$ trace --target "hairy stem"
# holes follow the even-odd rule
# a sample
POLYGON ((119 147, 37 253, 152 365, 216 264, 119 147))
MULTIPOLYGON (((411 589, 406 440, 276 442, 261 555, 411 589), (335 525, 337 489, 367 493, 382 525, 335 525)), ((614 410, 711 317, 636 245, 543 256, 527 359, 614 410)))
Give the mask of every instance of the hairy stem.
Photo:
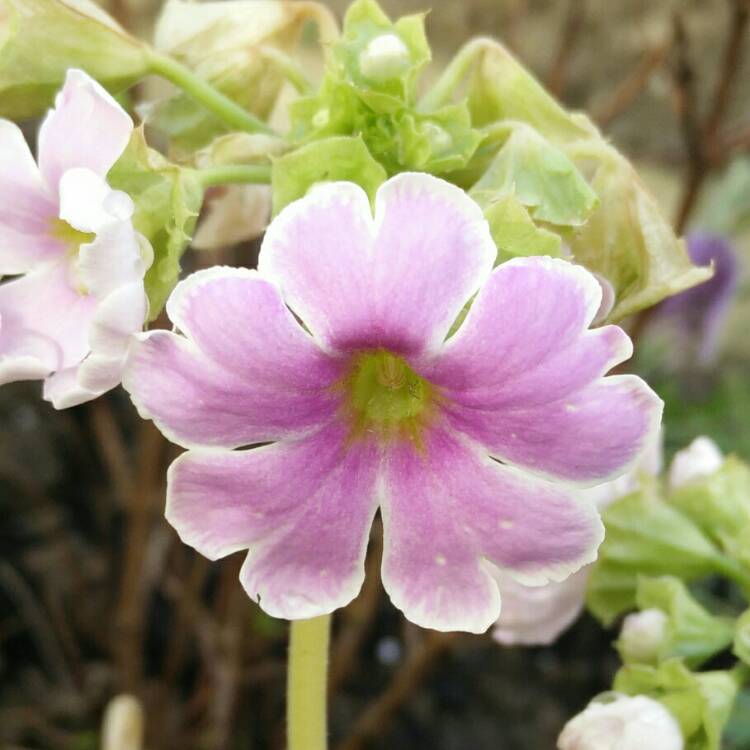
POLYGON ((204 188, 228 184, 269 184, 271 180, 271 165, 218 165, 195 170, 194 174, 204 188))
POLYGON ((327 732, 326 709, 328 653, 330 633, 331 615, 325 615, 316 618, 291 622, 287 690, 287 718, 288 750, 327 750, 327 732))
POLYGON ((152 51, 149 55, 149 66, 150 72, 165 78, 190 95, 227 124, 236 130, 253 133, 262 133, 273 134, 273 130, 264 122, 247 111, 204 80, 183 64, 168 56, 152 51))

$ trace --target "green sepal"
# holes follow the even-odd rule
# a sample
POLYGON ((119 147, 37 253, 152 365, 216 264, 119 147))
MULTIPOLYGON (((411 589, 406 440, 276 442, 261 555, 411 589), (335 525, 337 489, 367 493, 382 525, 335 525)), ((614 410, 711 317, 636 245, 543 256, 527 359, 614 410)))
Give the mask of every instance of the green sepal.
POLYGON ((108 181, 111 186, 129 194, 135 205, 133 220, 135 228, 150 241, 154 254, 154 261, 146 275, 145 286, 150 306, 150 320, 155 319, 161 311, 167 298, 179 279, 181 257, 190 241, 203 199, 203 190, 194 172, 169 162, 160 154, 147 146, 141 127, 134 131, 127 149, 109 173, 108 181))
POLYGON ((670 496, 670 503, 691 519, 729 555, 747 566, 750 577, 750 485, 750 468, 735 456, 729 456, 719 470, 710 475, 695 479, 674 489, 670 496))
POLYGON ((90 0, 0 0, 0 116, 13 119, 39 117, 51 106, 69 68, 82 69, 112 92, 120 92, 148 73, 148 49, 143 43, 131 36, 96 4, 90 0))
POLYGON ((349 181, 356 182, 365 190, 372 201, 378 188, 387 178, 386 171, 370 154, 361 138, 341 136, 313 142, 274 160, 272 172, 273 210, 275 215, 291 202, 304 196, 312 185, 320 182, 335 181, 349 181))
POLYGON ((472 189, 472 193, 479 192, 493 192, 499 197, 512 193, 524 205, 535 220, 562 226, 579 227, 584 224, 598 203, 597 197, 571 160, 559 149, 530 127, 520 126, 514 128, 486 171, 472 189))
POLYGON ((561 253, 561 240, 559 236, 535 224, 527 210, 511 192, 499 197, 492 191, 478 191, 472 193, 472 197, 479 203, 489 224, 490 230, 498 250, 496 264, 521 256, 544 255, 559 257, 561 253))
MULTIPOLYGON (((727 648, 733 641, 735 626, 732 618, 714 616, 695 600, 683 582, 671 575, 656 578, 640 577, 637 584, 636 602, 639 609, 659 609, 667 615, 667 625, 665 637, 658 655, 660 661, 673 657, 681 657, 689 667, 694 668, 699 666, 708 659, 727 648)), ((625 655, 619 650, 625 662, 625 655)))
POLYGON ((619 670, 614 681, 613 690, 630 695, 646 695, 659 701, 676 717, 686 741, 686 750, 720 750, 723 730, 731 714, 738 689, 737 681, 729 671, 695 673, 690 671, 682 660, 674 658, 666 661, 655 667, 644 665, 628 665, 619 670))
POLYGON ((725 561, 720 551, 694 522, 660 498, 656 482, 646 482, 643 489, 617 501, 607 508, 602 515, 606 530, 606 538, 599 550, 599 557, 589 581, 587 604, 592 613, 606 624, 610 624, 617 616, 635 607, 638 575, 656 576, 671 575, 686 580, 693 580, 721 570, 725 561))

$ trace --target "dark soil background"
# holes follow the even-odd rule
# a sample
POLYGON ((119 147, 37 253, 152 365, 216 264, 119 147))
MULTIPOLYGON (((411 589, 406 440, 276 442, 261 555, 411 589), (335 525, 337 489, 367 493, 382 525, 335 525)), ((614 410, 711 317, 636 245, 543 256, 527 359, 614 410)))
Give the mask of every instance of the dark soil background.
MULTIPOLYGON (((240 557, 210 564, 182 545, 163 518, 165 470, 178 451, 138 416, 120 390, 90 404, 60 413, 41 401, 37 383, 0 388, 0 747, 10 750, 92 750, 98 747, 102 712, 112 697, 126 691, 139 697, 146 714, 146 748, 153 750, 282 750, 284 743, 283 719, 287 624, 269 619, 247 600, 237 581, 240 557)), ((743 0, 569 0, 434 0, 428 23, 436 59, 444 62, 472 34, 494 35, 508 44, 567 105, 588 110, 622 149, 637 162, 667 211, 686 228, 700 226, 730 167, 745 163, 750 142, 750 35, 740 22, 749 5, 743 0), (702 141, 689 136, 717 109, 720 122, 702 141)), ((334 750, 553 750, 560 727, 597 693, 607 689, 618 662, 610 643, 615 636, 586 615, 551 648, 508 649, 485 637, 429 633, 407 623, 383 595, 378 576, 380 528, 375 524, 368 563, 368 578, 361 596, 335 619, 331 672, 331 731, 334 750)), ((743 281, 726 325, 719 360, 699 371, 689 360, 665 365, 642 320, 631 325, 643 350, 634 364, 667 399, 667 445, 670 452, 702 432, 714 435, 724 449, 750 459, 749 293, 743 281)), ((111 10, 133 27, 148 29, 160 4, 143 0, 118 0, 111 10)), ((224 262, 252 266, 258 243, 190 257, 193 266, 224 262)), ((393 16, 425 8, 426 2, 382 0, 393 16)), ((748 220, 735 226, 738 252, 748 259, 748 220)), ((750 748, 740 716, 732 732, 734 749, 750 748)), ((750 215, 750 183, 745 185, 745 216, 750 215)), ((339 13, 346 3, 336 0, 330 4, 339 13)))

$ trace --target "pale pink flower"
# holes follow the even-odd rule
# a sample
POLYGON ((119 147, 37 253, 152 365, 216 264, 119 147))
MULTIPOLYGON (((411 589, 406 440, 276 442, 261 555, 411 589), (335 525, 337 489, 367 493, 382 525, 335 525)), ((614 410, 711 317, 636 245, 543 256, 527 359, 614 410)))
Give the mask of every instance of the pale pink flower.
POLYGON ((151 418, 170 439, 190 449, 169 468, 167 516, 184 541, 213 559, 241 550, 250 551, 239 577, 248 593, 272 616, 294 619, 317 616, 347 604, 361 588, 367 540, 374 515, 380 509, 384 527, 383 583, 395 605, 417 624, 441 630, 485 631, 499 615, 500 595, 492 571, 500 568, 527 585, 562 580, 593 559, 604 532, 594 504, 573 494, 568 485, 599 483, 627 470, 658 423, 662 404, 641 379, 631 375, 602 376, 632 353, 630 341, 619 327, 588 328, 600 305, 601 287, 590 273, 563 260, 524 257, 492 269, 497 252, 481 210, 462 190, 429 175, 405 173, 386 181, 376 195, 374 217, 365 191, 351 183, 322 184, 281 212, 266 231, 257 271, 217 268, 194 274, 176 287, 166 309, 179 333, 162 331, 146 333, 132 355, 124 381, 142 416, 151 418), (474 302, 457 331, 449 335, 468 301, 474 302))
POLYGON ((118 384, 132 334, 142 329, 147 309, 143 280, 149 251, 130 223, 134 205, 128 196, 107 186, 106 174, 125 149, 134 125, 128 115, 102 87, 81 71, 69 70, 64 85, 38 133, 38 167, 17 125, 0 119, 0 275, 17 276, 0 284, 0 384, 20 380, 44 379, 44 396, 60 409, 95 397, 118 384))
POLYGON ((643 695, 632 696, 616 695, 613 700, 606 702, 593 702, 583 711, 567 723, 558 739, 558 750, 683 750, 685 744, 678 722, 668 709, 655 700, 643 695))

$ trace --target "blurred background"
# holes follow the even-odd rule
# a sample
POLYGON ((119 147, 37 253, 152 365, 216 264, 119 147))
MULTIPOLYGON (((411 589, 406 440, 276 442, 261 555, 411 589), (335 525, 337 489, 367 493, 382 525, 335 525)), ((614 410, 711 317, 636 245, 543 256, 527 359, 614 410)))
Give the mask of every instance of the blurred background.
MULTIPOLYGON (((178 451, 137 415, 121 390, 70 411, 57 412, 41 400, 39 384, 19 384, 0 388, 0 745, 7 750, 87 750, 99 747, 103 711, 112 697, 125 691, 138 697, 145 715, 146 747, 155 750, 282 750, 287 624, 268 618, 247 600, 237 581, 241 556, 210 564, 182 545, 163 519, 165 469, 178 451)), ((434 0, 427 24, 436 60, 444 63, 471 35, 490 35, 502 39, 568 107, 585 109, 636 165, 667 213, 690 239, 690 252, 699 264, 716 263, 714 280, 628 322, 638 354, 628 367, 642 374, 666 400, 665 437, 668 455, 702 433, 712 436, 724 450, 750 459, 750 38, 747 0, 460 0, 434 0)), ((370 547, 367 582, 358 600, 336 616, 331 665, 331 745, 334 750, 402 748, 438 750, 551 750, 563 722, 609 685, 617 664, 612 638, 586 615, 551 648, 502 648, 488 636, 456 636, 425 632, 406 622, 385 598, 378 577, 380 531, 376 525, 370 547)), ((125 26, 147 36, 161 5, 157 0, 112 0, 108 8, 125 26)), ((258 242, 185 256, 193 268, 223 262, 252 266, 258 242)), ((727 748, 750 749, 750 702, 731 724, 727 748)), ((429 0, 381 0, 392 16, 426 9, 429 0)), ((329 5, 340 15, 345 0, 330 0, 329 5)), ((123 743, 105 750, 139 750, 123 743)))

